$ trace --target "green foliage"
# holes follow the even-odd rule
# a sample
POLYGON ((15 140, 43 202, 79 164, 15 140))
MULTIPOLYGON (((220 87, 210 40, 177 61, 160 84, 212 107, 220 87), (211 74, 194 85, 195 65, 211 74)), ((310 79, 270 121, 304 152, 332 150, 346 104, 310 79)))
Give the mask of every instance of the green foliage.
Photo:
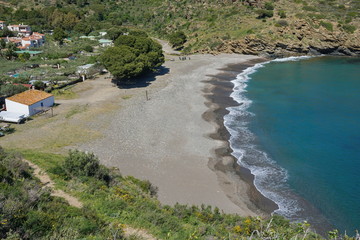
POLYGON ((65 159, 65 161, 62 167, 69 177, 73 178, 76 177, 95 177, 100 180, 103 180, 109 183, 111 179, 108 169, 107 169, 100 165, 97 157, 92 153, 88 153, 77 150, 70 150, 68 155, 65 159))
POLYGON ((288 26, 288 22, 285 20, 278 20, 275 25, 277 27, 283 27, 288 26))
POLYGON ((274 6, 272 2, 265 2, 265 5, 264 6, 266 10, 274 10, 274 6))
POLYGON ((187 38, 184 32, 180 31, 178 31, 173 33, 168 36, 169 41, 173 48, 177 49, 182 48, 184 44, 187 40, 187 38))
POLYGON ((44 89, 45 87, 45 83, 41 81, 35 81, 34 84, 33 84, 36 89, 44 89))
POLYGON ((108 39, 115 40, 120 36, 123 35, 123 34, 128 32, 128 29, 124 28, 111 28, 107 30, 107 34, 106 36, 108 39))
MULTIPOLYGON (((58 175, 54 170, 65 161, 65 157, 58 155, 25 151, 25 157, 36 163, 47 171, 51 170, 51 177, 67 191, 79 197, 86 207, 81 210, 68 207, 61 211, 62 215, 57 214, 63 205, 58 199, 56 203, 45 206, 51 210, 44 209, 45 214, 41 213, 31 213, 31 223, 38 229, 43 232, 47 223, 55 224, 47 233, 48 239, 59 239, 58 236, 69 236, 61 239, 79 239, 91 236, 95 239, 108 239, 119 233, 121 238, 121 229, 124 224, 137 228, 144 229, 158 239, 181 240, 192 239, 324 239, 310 230, 310 226, 307 222, 291 223, 283 217, 276 215, 266 219, 259 217, 244 217, 234 214, 224 214, 219 209, 204 205, 198 206, 189 206, 178 204, 173 206, 161 205, 150 191, 151 185, 148 181, 142 181, 133 177, 122 177, 112 171, 113 183, 107 187, 95 177, 88 177, 84 180, 80 175, 67 180, 62 174, 58 175), (54 216, 61 217, 59 221, 54 216), (56 220, 61 223, 54 222, 56 220)), ((331 239, 340 236, 336 230, 329 232, 331 239)))
POLYGON ((27 88, 21 85, 5 84, 4 85, 0 85, 0 96, 10 96, 23 92, 27 90, 27 88))
POLYGON ((64 38, 68 37, 67 36, 67 35, 63 29, 59 27, 58 27, 54 29, 53 36, 54 40, 60 43, 61 45, 63 42, 64 38))
POLYGON ((346 24, 345 23, 342 27, 343 30, 349 33, 354 33, 356 29, 356 27, 352 25, 346 24))
POLYGON ((4 30, 0 30, 0 37, 12 37, 16 35, 13 33, 13 32, 6 28, 2 29, 4 30))
POLYGON ((94 30, 92 25, 87 23, 81 22, 80 22, 76 24, 73 29, 75 32, 80 33, 86 35, 88 35, 90 33, 94 30))
POLYGON ((88 52, 93 52, 93 47, 90 45, 85 45, 83 49, 88 52))
POLYGON ((286 12, 284 10, 280 10, 278 13, 278 14, 280 17, 281 18, 286 18, 286 12))
POLYGON ((314 11, 314 12, 318 11, 315 7, 311 6, 303 6, 303 10, 308 11, 314 11))
POLYGON ((320 24, 322 26, 329 31, 333 31, 333 27, 332 23, 323 21, 321 21, 320 24))
POLYGON ((29 60, 31 56, 29 53, 25 52, 26 53, 22 53, 18 55, 18 57, 20 61, 25 62, 29 60))
POLYGON ((114 41, 115 47, 109 48, 101 55, 100 60, 103 65, 119 80, 126 80, 140 75, 152 70, 157 67, 161 66, 164 61, 164 57, 162 53, 161 45, 155 42, 151 39, 147 37, 130 35, 121 35, 114 41))
POLYGON ((274 11, 270 10, 259 9, 258 11, 257 9, 257 14, 258 14, 257 18, 260 19, 270 18, 273 17, 273 12, 274 11))

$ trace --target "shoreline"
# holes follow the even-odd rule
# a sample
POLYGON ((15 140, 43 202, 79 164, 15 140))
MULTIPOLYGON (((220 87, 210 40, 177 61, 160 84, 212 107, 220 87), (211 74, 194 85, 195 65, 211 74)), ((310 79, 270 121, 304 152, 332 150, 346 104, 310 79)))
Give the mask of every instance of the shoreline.
MULTIPOLYGON (((239 165, 236 158, 231 154, 232 150, 229 143, 230 134, 224 125, 224 116, 230 112, 225 108, 239 105, 229 96, 233 91, 234 84, 231 81, 235 79, 237 75, 249 67, 253 66, 258 63, 266 62, 269 59, 263 59, 259 58, 236 64, 230 64, 221 69, 221 72, 215 75, 212 75, 210 80, 206 80, 204 81, 207 85, 203 91, 206 99, 206 105, 209 109, 202 115, 205 120, 215 124, 217 129, 214 133, 208 134, 212 139, 223 142, 222 146, 217 148, 213 149, 214 158, 210 159, 209 166, 218 176, 219 183, 224 189, 229 182, 225 179, 231 179, 236 180, 231 184, 238 185, 237 180, 244 181, 248 186, 247 193, 249 202, 248 207, 261 215, 269 215, 278 208, 277 204, 260 193, 254 184, 254 176, 250 171, 250 170, 239 165)), ((235 199, 236 196, 227 195, 231 199, 235 199)))
POLYGON ((102 163, 109 167, 117 167, 123 175, 131 175, 140 179, 148 180, 158 187, 158 198, 162 204, 173 205, 177 203, 199 206, 203 204, 217 207, 226 213, 235 213, 245 216, 268 216, 273 209, 267 201, 254 188, 251 177, 244 169, 238 169, 247 181, 242 180, 235 172, 236 165, 229 167, 229 163, 236 164, 233 158, 224 157, 223 161, 232 171, 220 171, 221 167, 216 161, 215 149, 224 147, 224 141, 210 137, 218 128, 216 124, 205 120, 202 115, 209 110, 205 102, 204 89, 210 86, 205 82, 216 74, 220 74, 223 68, 231 64, 237 64, 260 58, 255 56, 231 54, 221 54, 216 56, 208 55, 191 55, 191 60, 182 61, 177 59, 170 61, 166 61, 163 67, 167 70, 165 74, 156 76, 150 84, 145 87, 118 89, 132 96, 121 103, 121 107, 111 114, 111 121, 108 127, 104 129, 102 138, 76 146, 85 151, 94 152, 99 158, 102 163), (149 94, 150 101, 144 97, 145 89, 149 94))

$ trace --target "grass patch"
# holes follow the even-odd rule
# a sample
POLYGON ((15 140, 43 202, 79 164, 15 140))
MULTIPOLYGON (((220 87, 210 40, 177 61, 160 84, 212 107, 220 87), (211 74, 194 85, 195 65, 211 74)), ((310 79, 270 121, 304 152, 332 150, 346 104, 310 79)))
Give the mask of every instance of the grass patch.
POLYGON ((320 25, 329 31, 333 31, 333 27, 332 23, 323 21, 322 22, 321 20, 320 25))
POLYGON ((120 97, 125 100, 129 99, 134 95, 126 95, 124 96, 120 97))
POLYGON ((50 92, 57 98, 55 99, 64 100, 68 100, 77 98, 77 94, 73 91, 71 90, 73 89, 57 89, 50 92))
POLYGON ((78 105, 72 108, 65 116, 65 118, 70 118, 75 115, 86 111, 88 109, 88 105, 87 104, 85 105, 78 105))

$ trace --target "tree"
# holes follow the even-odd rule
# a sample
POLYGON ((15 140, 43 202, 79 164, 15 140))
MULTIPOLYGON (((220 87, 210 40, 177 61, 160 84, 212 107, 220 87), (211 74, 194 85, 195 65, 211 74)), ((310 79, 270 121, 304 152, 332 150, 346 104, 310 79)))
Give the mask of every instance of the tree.
POLYGON ((44 82, 40 81, 35 81, 33 85, 34 85, 35 89, 40 89, 38 90, 44 89, 46 85, 45 84, 44 82))
POLYGON ((6 45, 6 49, 3 55, 7 60, 12 60, 16 58, 18 57, 16 56, 18 56, 16 52, 17 50, 17 48, 15 44, 11 42, 10 42, 6 45))
POLYGON ((82 22, 78 22, 80 23, 77 23, 73 29, 75 32, 80 33, 87 35, 93 31, 93 29, 92 25, 82 22))
POLYGON ((184 43, 187 41, 187 38, 183 31, 178 31, 169 35, 169 41, 173 48, 178 49, 182 48, 184 43))
POLYGON ((23 92, 27 90, 27 88, 21 85, 6 84, 1 86, 0 87, 0 95, 5 96, 10 96, 23 92))
POLYGON ((106 37, 112 40, 114 40, 118 38, 120 36, 129 31, 125 28, 112 28, 108 30, 107 33, 106 37))
POLYGON ((62 25, 63 28, 70 31, 71 30, 73 29, 75 25, 79 22, 79 20, 75 14, 71 12, 70 12, 65 15, 64 16, 63 20, 62 25))
POLYGON ((164 61, 164 57, 162 51, 161 45, 151 39, 147 37, 138 37, 130 35, 128 36, 122 35, 114 42, 115 46, 106 50, 100 58, 100 60, 105 67, 118 79, 122 81, 138 76, 152 70, 157 67, 161 66, 164 61))
POLYGON ((12 37, 16 35, 12 32, 12 31, 7 28, 4 28, 4 29, 0 31, 0 37, 12 37))
POLYGON ((59 44, 62 44, 65 37, 66 39, 67 35, 63 29, 58 27, 56 28, 55 28, 53 33, 53 37, 55 41, 59 42, 59 44))
POLYGON ((24 62, 30 59, 31 55, 27 52, 23 53, 22 53, 18 55, 19 60, 23 62, 24 62))
POLYGON ((83 51, 84 50, 88 52, 93 52, 93 47, 90 45, 86 45, 83 47, 83 51))

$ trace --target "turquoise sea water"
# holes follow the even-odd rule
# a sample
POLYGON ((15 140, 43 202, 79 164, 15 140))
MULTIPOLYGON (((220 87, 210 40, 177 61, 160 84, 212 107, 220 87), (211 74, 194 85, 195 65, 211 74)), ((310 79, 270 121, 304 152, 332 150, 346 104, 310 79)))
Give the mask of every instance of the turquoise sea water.
POLYGON ((239 162, 249 168, 255 176, 255 184, 263 194, 278 203, 280 209, 276 212, 296 221, 307 220, 316 225, 324 227, 327 223, 349 234, 354 234, 356 229, 360 230, 360 58, 320 57, 305 59, 290 59, 291 61, 272 62, 249 69, 243 73, 234 81, 235 87, 232 96, 241 106, 229 108, 230 114, 225 117, 225 124, 231 134, 230 143, 239 162))

